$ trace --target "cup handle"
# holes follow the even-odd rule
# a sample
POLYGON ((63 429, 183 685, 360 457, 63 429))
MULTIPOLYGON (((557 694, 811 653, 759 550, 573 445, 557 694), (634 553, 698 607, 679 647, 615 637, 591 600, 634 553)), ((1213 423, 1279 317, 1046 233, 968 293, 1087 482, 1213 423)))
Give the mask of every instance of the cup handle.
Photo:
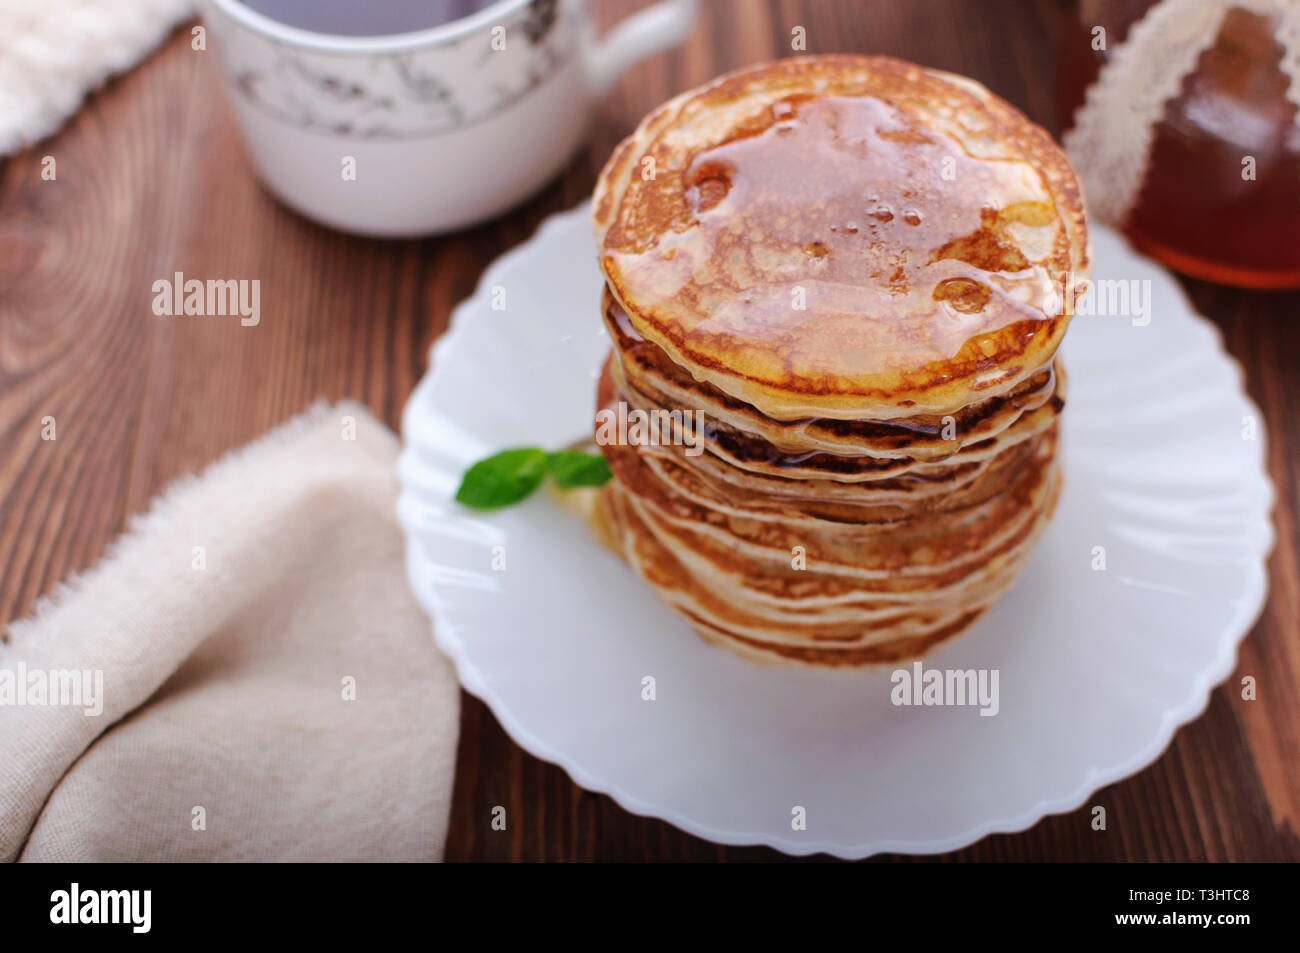
POLYGON ((692 30, 698 11, 698 0, 662 0, 656 4, 629 17, 612 29, 591 53, 590 72, 592 89, 597 96, 604 94, 625 70, 648 56, 680 44, 692 30))

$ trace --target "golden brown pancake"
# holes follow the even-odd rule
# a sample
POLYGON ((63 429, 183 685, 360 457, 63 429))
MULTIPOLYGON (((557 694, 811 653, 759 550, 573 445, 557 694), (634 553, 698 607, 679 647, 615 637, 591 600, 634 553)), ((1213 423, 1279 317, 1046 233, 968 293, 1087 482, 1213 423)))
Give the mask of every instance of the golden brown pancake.
POLYGON ((656 345, 642 338, 631 328, 625 313, 606 288, 604 302, 606 327, 618 355, 613 371, 620 390, 640 408, 699 407, 708 415, 711 430, 758 434, 777 449, 798 455, 817 451, 845 456, 899 457, 909 461, 944 459, 981 440, 995 436, 1025 413, 1063 395, 1063 385, 1058 390, 1059 365, 1050 365, 1005 394, 981 400, 945 416, 920 414, 889 421, 808 418, 792 421, 777 421, 685 372, 656 345))
POLYGON ((733 73, 661 106, 619 147, 599 180, 592 212, 606 284, 601 313, 613 347, 597 388, 597 439, 614 475, 592 507, 607 541, 701 636, 750 658, 829 666, 860 665, 909 658, 964 630, 1014 583, 1054 508, 1062 480, 1055 452, 1066 377, 1055 354, 1069 319, 1058 291, 1089 268, 1086 228, 1077 182, 1058 146, 1011 107, 968 80, 881 57, 826 56, 776 62, 733 73), (607 421, 631 413, 664 424, 637 443, 610 441, 607 421))
POLYGON ((892 59, 838 55, 802 57, 743 69, 679 96, 652 112, 617 150, 597 182, 593 216, 604 274, 634 329, 691 374, 777 420, 811 417, 889 420, 921 413, 944 414, 1011 389, 1050 360, 1069 323, 1060 296, 1068 273, 1085 276, 1089 266, 1084 210, 1077 181, 1063 153, 1043 130, 973 81, 892 59))
POLYGON ((825 613, 808 612, 802 621, 788 613, 772 615, 758 601, 741 600, 732 592, 719 588, 715 576, 703 577, 696 569, 684 565, 665 548, 636 513, 628 509, 623 489, 617 487, 601 499, 612 514, 606 517, 631 564, 668 604, 681 611, 702 636, 753 657, 770 657, 833 666, 895 661, 922 653, 937 642, 961 632, 1004 592, 1015 578, 1054 505, 1059 481, 1053 478, 1044 508, 1038 512, 1022 545, 980 566, 971 585, 951 598, 927 602, 917 599, 913 607, 883 615, 872 605, 852 606, 853 612, 828 618, 825 613))

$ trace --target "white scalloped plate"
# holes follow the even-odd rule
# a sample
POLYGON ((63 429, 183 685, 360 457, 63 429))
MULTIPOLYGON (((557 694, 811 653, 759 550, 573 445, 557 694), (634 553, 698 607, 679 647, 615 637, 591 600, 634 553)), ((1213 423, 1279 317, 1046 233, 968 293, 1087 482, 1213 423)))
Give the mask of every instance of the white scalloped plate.
POLYGON ((983 718, 975 708, 893 707, 889 667, 833 673, 753 664, 703 642, 544 492, 515 508, 484 517, 450 501, 464 469, 478 457, 512 444, 560 446, 589 432, 596 371, 608 347, 598 315, 600 277, 583 207, 549 219, 533 238, 492 265, 474 295, 458 308, 405 412, 399 516, 407 532, 409 578, 466 690, 483 699, 521 747, 566 769, 580 786, 608 794, 633 813, 656 816, 709 840, 858 858, 882 851, 937 852, 960 848, 990 833, 1023 830, 1045 815, 1075 809, 1094 791, 1150 764, 1234 667, 1237 646, 1264 604, 1273 489, 1264 472, 1263 424, 1213 326, 1195 314, 1172 278, 1105 229, 1095 231, 1096 277, 1150 280, 1153 319, 1142 327, 1123 317, 1075 317, 1064 347, 1070 386, 1065 421, 1065 489, 1056 514, 1019 584, 972 630, 926 657, 926 667, 999 670, 1000 712, 983 718), (642 678, 656 678, 656 700, 642 700, 642 678), (491 568, 495 546, 504 546, 505 571, 491 568), (792 829, 795 807, 806 809, 806 830, 792 829), (1105 548, 1105 571, 1092 568, 1098 546, 1105 548), (496 288, 504 289, 504 311, 491 308, 496 288))

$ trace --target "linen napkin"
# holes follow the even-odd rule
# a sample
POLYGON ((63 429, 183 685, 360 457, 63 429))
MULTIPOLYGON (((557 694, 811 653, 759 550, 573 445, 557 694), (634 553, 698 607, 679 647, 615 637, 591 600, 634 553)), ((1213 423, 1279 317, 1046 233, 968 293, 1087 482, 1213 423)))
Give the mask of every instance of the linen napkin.
POLYGON ((61 587, 0 643, 0 858, 8 860, 440 860, 444 845, 458 732, 459 690, 453 670, 433 645, 429 622, 406 587, 403 536, 395 520, 397 438, 358 404, 317 407, 173 486, 130 526, 99 565, 61 587))
POLYGON ((194 15, 195 0, 0 0, 0 156, 52 134, 78 107, 85 94, 115 74, 132 66, 169 34, 177 24, 194 15))

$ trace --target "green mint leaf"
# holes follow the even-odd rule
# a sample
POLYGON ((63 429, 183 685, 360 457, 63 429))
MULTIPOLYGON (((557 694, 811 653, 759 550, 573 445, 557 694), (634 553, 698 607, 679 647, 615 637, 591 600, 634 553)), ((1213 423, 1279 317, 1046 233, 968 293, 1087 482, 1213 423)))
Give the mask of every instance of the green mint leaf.
POLYGON ((557 486, 564 490, 580 487, 598 487, 604 485, 613 477, 605 457, 598 453, 588 453, 573 451, 559 451, 548 454, 547 467, 557 486))
POLYGON ((455 498, 460 503, 477 509, 496 509, 519 502, 535 491, 546 474, 548 459, 546 452, 536 446, 504 450, 477 462, 466 471, 455 498))

